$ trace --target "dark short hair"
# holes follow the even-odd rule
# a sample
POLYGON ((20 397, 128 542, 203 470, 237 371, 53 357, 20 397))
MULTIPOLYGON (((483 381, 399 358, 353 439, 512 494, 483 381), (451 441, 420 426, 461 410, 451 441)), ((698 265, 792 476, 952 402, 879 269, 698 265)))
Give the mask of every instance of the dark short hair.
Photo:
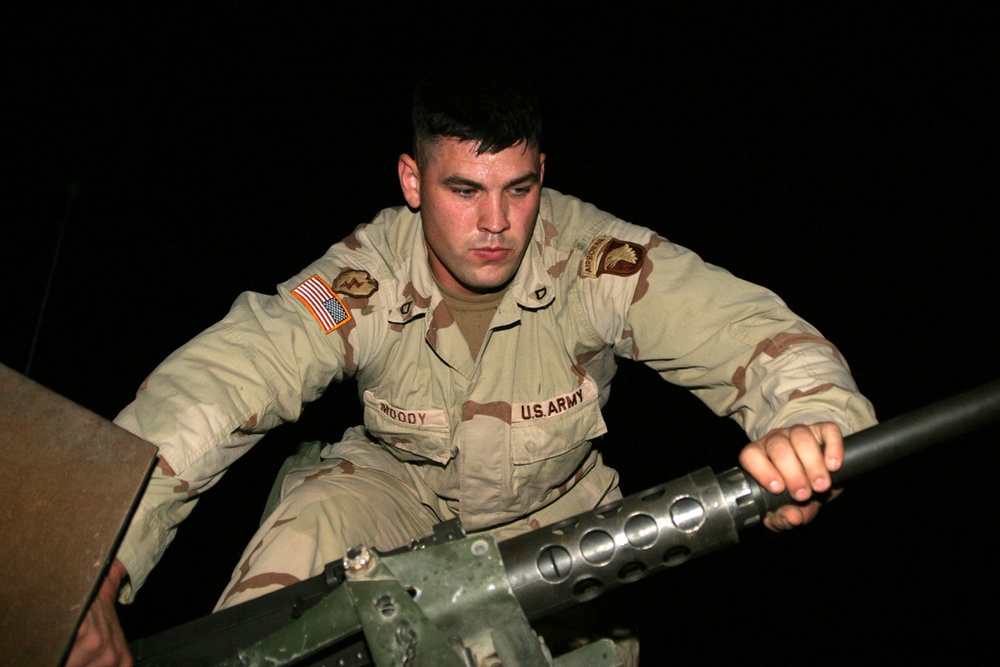
POLYGON ((525 78, 509 76, 480 77, 475 75, 455 74, 448 75, 439 72, 428 75, 417 85, 412 105, 413 149, 416 159, 421 162, 422 147, 428 143, 447 137, 476 142, 476 154, 496 153, 522 142, 528 147, 540 148, 542 128, 542 117, 539 100, 531 82, 525 78))

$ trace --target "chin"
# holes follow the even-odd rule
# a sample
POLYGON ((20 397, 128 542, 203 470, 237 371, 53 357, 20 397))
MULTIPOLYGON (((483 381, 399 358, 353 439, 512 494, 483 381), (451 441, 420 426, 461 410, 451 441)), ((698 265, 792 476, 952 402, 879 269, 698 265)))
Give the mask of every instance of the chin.
POLYGON ((510 283, 512 276, 507 278, 488 280, 480 280, 473 282, 464 283, 465 288, 476 293, 484 294, 499 291, 503 289, 510 283))

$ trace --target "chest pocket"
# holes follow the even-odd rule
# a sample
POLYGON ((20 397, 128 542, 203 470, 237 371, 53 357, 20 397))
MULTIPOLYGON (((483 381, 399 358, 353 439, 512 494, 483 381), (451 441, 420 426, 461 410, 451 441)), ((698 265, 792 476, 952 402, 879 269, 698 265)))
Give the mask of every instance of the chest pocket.
MULTIPOLYGON (((576 390, 568 394, 533 403, 517 404, 512 405, 511 434, 511 448, 512 462, 516 465, 528 465, 559 457, 608 432, 602 416, 596 384, 589 376, 576 390)), ((569 456, 567 462, 574 470, 587 451, 581 451, 579 457, 569 456)))
POLYGON ((369 432, 383 444, 401 461, 417 462, 430 460, 440 464, 445 464, 453 458, 451 443, 451 435, 447 415, 442 409, 412 409, 393 405, 378 397, 369 390, 365 390, 363 396, 365 424, 369 432))

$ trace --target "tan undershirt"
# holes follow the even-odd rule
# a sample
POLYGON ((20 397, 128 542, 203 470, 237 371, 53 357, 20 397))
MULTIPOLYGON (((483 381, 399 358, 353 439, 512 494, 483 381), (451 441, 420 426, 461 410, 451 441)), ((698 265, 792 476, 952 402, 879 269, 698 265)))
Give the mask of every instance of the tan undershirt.
POLYGON ((486 294, 462 295, 449 291, 438 283, 445 302, 468 345, 473 359, 477 359, 490 323, 498 305, 502 298, 505 290, 486 294))

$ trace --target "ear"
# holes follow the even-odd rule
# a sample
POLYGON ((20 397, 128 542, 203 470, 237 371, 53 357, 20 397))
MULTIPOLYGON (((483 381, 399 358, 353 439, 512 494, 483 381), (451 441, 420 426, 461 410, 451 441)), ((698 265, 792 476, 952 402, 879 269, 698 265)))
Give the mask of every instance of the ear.
POLYGON ((544 153, 539 153, 539 186, 544 182, 545 164, 546 155, 544 153))
POLYGON ((407 154, 401 154, 398 161, 398 173, 400 185, 405 199, 410 207, 414 209, 419 209, 420 205, 420 177, 419 168, 414 159, 407 154))

